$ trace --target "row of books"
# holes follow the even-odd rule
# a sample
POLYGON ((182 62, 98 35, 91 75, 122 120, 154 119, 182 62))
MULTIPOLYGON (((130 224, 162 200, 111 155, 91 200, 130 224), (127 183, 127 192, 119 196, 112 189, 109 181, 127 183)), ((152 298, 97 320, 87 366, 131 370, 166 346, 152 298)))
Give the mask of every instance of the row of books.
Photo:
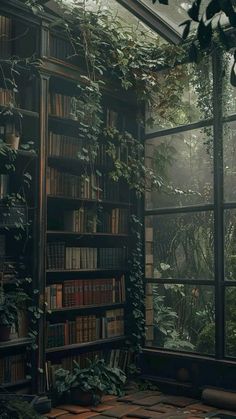
POLYGON ((89 305, 97 305, 119 303, 125 302, 125 279, 123 274, 121 277, 115 278, 99 279, 77 280, 68 280, 63 283, 51 285, 46 287, 46 299, 49 309, 60 309, 64 307, 79 307, 89 305))
POLYGON ((127 164, 128 162, 128 150, 127 146, 118 144, 113 144, 113 149, 112 151, 113 155, 112 159, 109 154, 107 146, 104 142, 99 145, 95 162, 96 164, 105 168, 110 168, 112 167, 114 163, 112 162, 119 160, 127 164))
POLYGON ((48 156, 63 157, 72 158, 76 158, 78 154, 81 150, 83 146, 81 139, 51 132, 49 133, 48 142, 48 156))
POLYGON ((47 269, 75 270, 84 269, 106 269, 104 268, 113 269, 123 269, 127 264, 127 247, 117 248, 103 248, 81 247, 72 247, 66 246, 65 242, 61 242, 49 242, 47 245, 47 269))
POLYGON ((92 174, 88 176, 79 176, 73 175, 69 173, 62 172, 52 167, 48 167, 47 172, 47 179, 46 186, 48 195, 59 196, 65 196, 74 198, 91 199, 97 200, 101 198, 101 193, 99 185, 99 176, 92 174))
POLYGON ((0 174, 0 199, 2 199, 6 197, 9 193, 10 189, 9 187, 10 183, 9 181, 10 181, 9 175, 4 174, 0 174))
POLYGON ((64 229, 67 231, 83 233, 96 233, 97 231, 97 216, 96 211, 92 210, 88 208, 84 208, 80 208, 76 210, 66 211, 64 213, 64 229))
MULTIPOLYGON (((85 142, 81 138, 77 138, 64 135, 52 132, 50 131, 48 141, 48 157, 62 157, 74 159, 78 158, 78 153, 80 153, 85 146, 85 142)), ((95 164, 99 166, 103 166, 105 168, 111 168, 113 165, 113 160, 110 156, 108 152, 106 144, 101 143, 97 151, 97 155, 95 160, 95 164)), ((126 163, 128 162, 128 149, 126 146, 118 145, 114 145, 114 160, 120 160, 126 163)))
POLYGON ((127 234, 128 228, 128 215, 129 213, 127 209, 117 208, 112 208, 114 209, 104 211, 97 215, 97 212, 88 208, 82 208, 82 207, 76 210, 66 211, 64 213, 64 229, 67 231, 83 233, 94 233, 99 232, 103 233, 120 234, 127 234))
POLYGON ((66 345, 77 344, 96 341, 102 339, 124 336, 124 309, 115 309, 113 310, 107 310, 104 316, 100 316, 96 317, 95 315, 83 316, 78 316, 73 320, 53 324, 47 323, 47 348, 61 347, 66 345))
POLYGON ((12 54, 12 46, 11 42, 12 34, 12 19, 1 15, 0 18, 0 57, 3 58, 9 58, 12 54))
POLYGON ((50 56, 51 56, 64 61, 66 60, 74 54, 73 49, 71 44, 68 40, 61 38, 54 36, 56 35, 50 34, 50 56))
POLYGON ((127 371, 128 366, 132 361, 132 355, 130 351, 123 349, 113 349, 110 351, 94 351, 90 352, 82 353, 78 355, 74 355, 69 357, 62 358, 59 363, 52 363, 52 361, 47 361, 45 369, 46 375, 47 390, 54 388, 55 384, 55 373, 58 369, 63 368, 70 371, 73 369, 75 364, 74 361, 78 363, 81 368, 85 368, 89 365, 89 361, 93 361, 97 358, 104 359, 109 366, 115 368, 115 367, 119 368, 124 371, 127 371))
POLYGON ((54 196, 64 196, 73 198, 88 199, 92 199, 97 200, 102 199, 112 201, 129 201, 129 195, 127 187, 123 184, 114 181, 107 176, 100 176, 93 174, 86 176, 78 176, 65 172, 60 171, 57 169, 52 167, 48 167, 46 184, 47 194, 54 196))
POLYGON ((13 102, 15 98, 15 94, 12 90, 1 88, 0 88, 0 105, 5 106, 10 105, 8 104, 13 102))
POLYGON ((63 118, 65 118, 76 119, 75 114, 76 110, 75 107, 76 101, 75 97, 69 96, 64 95, 59 93, 51 92, 49 98, 49 114, 63 118))
POLYGON ((115 234, 127 234, 128 232, 128 219, 129 211, 126 209, 118 208, 114 208, 109 211, 104 211, 99 215, 98 224, 98 232, 108 233, 115 234))
POLYGON ((0 359, 0 384, 16 383, 17 382, 21 380, 25 379, 25 358, 24 354, 18 354, 16 355, 7 356, 5 357, 0 359))

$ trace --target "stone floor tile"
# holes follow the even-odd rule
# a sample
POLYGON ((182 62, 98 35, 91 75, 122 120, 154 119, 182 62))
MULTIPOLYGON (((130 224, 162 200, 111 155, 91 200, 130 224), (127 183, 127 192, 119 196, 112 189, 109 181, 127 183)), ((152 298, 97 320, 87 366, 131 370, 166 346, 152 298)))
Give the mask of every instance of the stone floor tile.
POLYGON ((92 407, 91 410, 95 412, 103 412, 108 410, 114 408, 114 405, 102 404, 99 405, 95 407, 92 407))
POLYGON ((144 390, 145 391, 141 391, 122 397, 119 398, 118 401, 125 402, 132 402, 136 400, 142 399, 147 397, 156 396, 160 396, 162 393, 160 391, 156 391, 144 390))
POLYGON ((154 395, 156 396, 151 396, 132 401, 133 404, 144 406, 152 406, 165 401, 167 400, 167 397, 163 395, 154 395))
POLYGON ((162 403, 158 403, 158 404, 148 407, 147 406, 147 410, 155 411, 157 412, 166 413, 170 412, 174 410, 176 410, 176 408, 175 406, 162 403))
POLYGON ((61 405, 57 407, 60 409, 62 409, 67 411, 67 412, 76 414, 88 412, 91 410, 86 407, 81 406, 77 405, 61 405))
POLYGON ((152 414, 153 413, 145 409, 143 409, 142 408, 137 410, 133 413, 132 412, 128 414, 127 413, 127 417, 133 417, 133 416, 143 419, 150 418, 152 414))
POLYGON ((169 394, 166 398, 166 401, 162 402, 165 403, 179 407, 185 407, 196 403, 197 401, 196 399, 188 398, 189 397, 173 396, 169 396, 169 394))
POLYGON ((69 412, 63 409, 57 408, 55 408, 51 410, 50 413, 47 414, 47 418, 52 419, 58 418, 59 417, 69 412))
POLYGON ((120 405, 120 404, 117 406, 113 406, 113 408, 103 412, 103 415, 109 417, 113 419, 118 418, 122 418, 123 416, 127 416, 128 413, 138 410, 138 407, 133 405, 126 404, 124 405, 120 405))
POLYGON ((118 398, 117 396, 111 395, 106 395, 102 397, 102 403, 107 403, 107 402, 111 403, 111 401, 113 402, 117 400, 118 398))

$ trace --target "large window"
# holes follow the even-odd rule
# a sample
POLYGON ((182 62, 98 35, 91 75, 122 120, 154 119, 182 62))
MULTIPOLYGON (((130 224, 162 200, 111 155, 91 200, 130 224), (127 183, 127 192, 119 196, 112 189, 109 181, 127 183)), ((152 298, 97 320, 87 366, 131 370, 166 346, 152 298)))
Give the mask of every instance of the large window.
POLYGON ((176 112, 176 121, 161 121, 156 114, 156 126, 146 131, 146 163, 154 172, 159 180, 157 190, 148 189, 146 195, 145 226, 146 254, 146 346, 169 351, 182 351, 211 356, 222 359, 236 356, 236 133, 235 92, 229 84, 226 63, 231 64, 228 56, 226 60, 220 54, 206 59, 199 69, 189 66, 189 84, 183 95, 183 107, 176 112), (204 68, 205 74, 201 73, 204 68))

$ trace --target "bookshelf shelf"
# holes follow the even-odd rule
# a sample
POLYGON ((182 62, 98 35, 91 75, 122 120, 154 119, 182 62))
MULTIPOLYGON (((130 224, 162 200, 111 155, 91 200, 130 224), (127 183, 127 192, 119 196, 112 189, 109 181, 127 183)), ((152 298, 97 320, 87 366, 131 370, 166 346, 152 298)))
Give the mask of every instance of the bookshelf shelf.
MULTIPOLYGON (((48 159, 48 164, 53 167, 66 170, 69 172, 83 173, 85 164, 84 162, 82 168, 81 163, 79 159, 61 156, 49 156, 48 159)), ((94 171, 98 170, 101 172, 105 173, 111 171, 113 168, 113 166, 107 166, 95 163, 94 162, 93 169, 94 171)), ((91 165, 87 164, 86 170, 91 171, 91 165)))
POLYGON ((73 127, 77 128, 80 124, 80 122, 71 118, 61 117, 55 115, 51 115, 51 113, 48 117, 50 123, 51 122, 53 124, 59 124, 64 125, 69 127, 73 127))
POLYGON ((3 350, 7 349, 12 348, 24 347, 28 345, 32 342, 31 338, 20 338, 18 339, 13 339, 8 341, 2 342, 0 342, 0 351, 3 350))
POLYGON ((126 338, 126 336, 118 336, 120 337, 116 337, 107 339, 102 339, 90 342, 79 343, 77 344, 67 345, 59 347, 50 348, 46 349, 46 354, 51 354, 57 352, 66 352, 66 351, 83 349, 87 347, 88 349, 94 346, 106 345, 111 344, 118 342, 124 341, 126 338))
MULTIPOLYGON (((23 116, 27 117, 34 118, 38 119, 39 117, 39 113, 35 111, 33 111, 26 109, 19 108, 15 108, 15 111, 20 113, 23 116)), ((7 106, 0 105, 0 112, 1 112, 7 108, 7 106)))
POLYGON ((97 205, 113 207, 121 207, 127 208, 132 207, 132 203, 128 202, 115 201, 99 200, 92 199, 74 198, 69 197, 65 196, 60 196, 48 195, 47 198, 49 203, 53 204, 58 205, 59 201, 62 204, 75 205, 73 206, 82 205, 90 206, 97 205))
POLYGON ((81 270, 76 269, 72 270, 74 269, 63 269, 50 269, 46 270, 46 273, 49 274, 58 274, 73 273, 77 274, 94 273, 110 273, 108 274, 117 273, 127 273, 128 271, 127 267, 123 269, 112 269, 108 268, 94 269, 79 269, 81 270))
POLYGON ((48 313, 49 318, 50 317, 57 314, 68 312, 86 311, 91 310, 106 310, 116 308, 121 308, 125 306, 125 303, 112 303, 110 304, 89 305, 69 307, 65 307, 60 309, 55 309, 51 310, 51 313, 48 313))
POLYGON ((20 380, 16 382, 5 383, 0 385, 0 388, 8 389, 12 388, 16 388, 23 387, 27 386, 31 384, 31 379, 23 379, 25 380, 20 380))
POLYGON ((128 238, 129 236, 128 234, 124 234, 104 233, 99 233, 101 232, 93 233, 83 233, 67 231, 56 231, 50 230, 46 233, 50 236, 56 237, 54 236, 74 238, 78 237, 78 238, 82 237, 93 238, 93 237, 100 238, 106 238, 104 237, 113 238, 128 238))

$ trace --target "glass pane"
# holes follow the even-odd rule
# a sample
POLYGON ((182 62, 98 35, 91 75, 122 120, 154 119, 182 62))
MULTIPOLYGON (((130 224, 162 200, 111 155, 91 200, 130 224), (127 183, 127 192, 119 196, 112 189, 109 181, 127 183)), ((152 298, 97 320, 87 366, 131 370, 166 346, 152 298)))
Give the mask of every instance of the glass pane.
POLYGON ((203 129, 197 129, 179 133, 146 141, 146 163, 148 167, 152 169, 157 178, 158 184, 155 190, 151 190, 151 185, 146 194, 146 209, 165 207, 171 207, 193 205, 213 202, 213 177, 212 168, 213 164, 212 153, 212 128, 208 127, 203 129))
POLYGON ((230 53, 226 53, 226 51, 223 55, 224 59, 224 73, 223 83, 224 81, 223 88, 223 109, 224 115, 228 115, 236 113, 236 90, 234 86, 230 83, 230 73, 234 62, 234 58, 232 54, 230 53))
POLYGON ((225 289, 225 346, 226 356, 229 356, 236 357, 236 307, 235 303, 236 299, 236 288, 234 287, 230 287, 225 289))
POLYGON ((223 143, 224 163, 224 198, 225 202, 232 202, 236 201, 236 121, 234 121, 224 125, 224 139, 223 143))
POLYGON ((164 215, 147 217, 146 224, 146 275, 150 278, 152 277, 157 279, 162 278, 207 279, 214 279, 214 273, 213 269, 214 265, 213 247, 214 245, 213 228, 213 212, 207 212, 186 214, 164 215))
POLYGON ((152 9, 152 10, 163 18, 167 19, 178 27, 178 25, 189 18, 187 12, 187 11, 190 7, 193 1, 189 0, 172 0, 171 4, 167 6, 168 5, 161 4, 158 2, 155 3, 150 0, 141 0, 141 2, 145 4, 148 7, 152 9))
POLYGON ((213 92, 212 77, 211 62, 208 56, 198 64, 186 64, 177 66, 167 71, 161 71, 158 76, 157 83, 153 90, 153 101, 146 113, 146 133, 152 133, 166 128, 170 128, 191 123, 196 122, 202 119, 207 119, 212 117, 212 90, 213 92), (157 92, 154 91, 157 87, 157 92))
POLYGON ((236 280, 236 210, 228 210, 226 211, 225 212, 225 218, 224 220, 225 224, 224 235, 225 235, 224 239, 225 261, 225 279, 230 280, 236 280))
MULTIPOLYGON (((215 319, 214 296, 214 288, 209 286, 174 284, 166 284, 162 285, 152 285, 152 301, 150 301, 150 309, 147 310, 146 315, 147 326, 149 327, 149 335, 147 341, 149 345, 161 348, 183 351, 197 352, 207 354, 214 354, 215 350, 215 319), (152 324, 152 333, 150 333, 151 322, 152 324)), ((151 298, 149 294, 146 298, 151 298)))

